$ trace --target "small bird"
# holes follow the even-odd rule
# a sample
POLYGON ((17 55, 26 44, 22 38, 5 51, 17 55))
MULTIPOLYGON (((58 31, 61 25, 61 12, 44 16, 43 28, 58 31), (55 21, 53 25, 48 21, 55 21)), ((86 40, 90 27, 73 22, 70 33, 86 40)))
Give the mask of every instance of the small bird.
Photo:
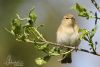
MULTIPOLYGON (((78 47, 78 46, 80 43, 79 33, 78 30, 79 32, 79 27, 75 21, 75 19, 73 15, 72 14, 68 14, 64 16, 59 27, 58 26, 57 35, 57 43, 63 45, 74 47, 78 47)), ((61 61, 61 63, 71 63, 72 61, 71 57, 71 53, 70 53, 66 55, 64 53, 63 58, 61 61)), ((69 48, 67 49, 65 50, 67 51, 72 50, 69 48)))

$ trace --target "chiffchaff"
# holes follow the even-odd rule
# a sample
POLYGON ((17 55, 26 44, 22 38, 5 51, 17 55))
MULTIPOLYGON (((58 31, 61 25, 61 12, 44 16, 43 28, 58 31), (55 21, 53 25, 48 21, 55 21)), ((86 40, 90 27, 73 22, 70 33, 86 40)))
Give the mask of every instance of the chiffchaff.
MULTIPOLYGON (((58 26, 57 35, 57 43, 62 44, 60 45, 65 45, 69 46, 78 47, 78 46, 80 42, 79 35, 79 31, 78 33, 79 29, 79 26, 76 24, 75 19, 72 14, 68 14, 64 16, 59 27, 58 26)), ((66 55, 63 55, 63 60, 62 58, 61 63, 71 63, 72 61, 71 57, 71 53, 70 53, 66 55)), ((68 48, 68 49, 65 50, 67 51, 72 50, 68 48)))

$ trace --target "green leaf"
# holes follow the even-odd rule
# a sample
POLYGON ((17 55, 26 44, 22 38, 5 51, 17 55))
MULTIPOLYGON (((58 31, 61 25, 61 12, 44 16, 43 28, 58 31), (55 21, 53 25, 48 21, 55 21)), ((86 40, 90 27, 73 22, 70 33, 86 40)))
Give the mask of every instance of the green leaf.
POLYGON ((38 58, 35 60, 36 64, 41 65, 45 64, 50 60, 51 56, 47 55, 42 58, 38 58))
POLYGON ((30 18, 28 22, 29 22, 29 24, 33 26, 37 18, 37 16, 34 11, 34 8, 30 10, 29 14, 29 18, 30 18))
POLYGON ((24 33, 25 37, 31 41, 34 41, 36 39, 37 41, 37 38, 33 30, 33 28, 28 25, 27 25, 23 27, 24 29, 24 33))
POLYGON ((82 40, 83 39, 87 41, 88 41, 88 38, 86 37, 89 33, 89 31, 85 29, 81 29, 79 30, 80 34, 80 39, 82 40))
POLYGON ((52 48, 49 52, 49 54, 53 56, 57 56, 60 55, 58 48, 54 47, 52 47, 52 48))
POLYGON ((21 35, 21 21, 20 20, 16 18, 15 20, 14 18, 11 24, 11 33, 16 36, 21 35))
POLYGON ((77 11, 79 16, 84 17, 86 17, 86 19, 92 18, 96 17, 89 11, 86 10, 88 9, 86 9, 82 6, 77 3, 75 5, 71 7, 73 9, 77 11))
POLYGON ((42 58, 38 58, 35 60, 36 64, 41 65, 48 63, 42 58))
POLYGON ((45 50, 48 46, 48 44, 43 44, 41 45, 42 44, 38 45, 38 49, 43 50, 45 50))
POLYGON ((97 27, 95 26, 90 33, 90 35, 91 33, 90 38, 93 38, 94 34, 95 35, 97 27))

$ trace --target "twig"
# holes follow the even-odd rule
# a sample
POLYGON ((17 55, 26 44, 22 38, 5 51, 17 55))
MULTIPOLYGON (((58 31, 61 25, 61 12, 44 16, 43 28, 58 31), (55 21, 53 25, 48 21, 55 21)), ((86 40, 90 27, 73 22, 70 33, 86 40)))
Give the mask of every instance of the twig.
POLYGON ((96 53, 98 52, 94 52, 84 49, 77 49, 78 51, 82 51, 88 53, 95 55, 100 56, 100 54, 96 53))
POLYGON ((96 1, 95 0, 91 0, 91 1, 98 11, 100 12, 100 8, 96 1))
POLYGON ((35 42, 38 43, 48 43, 50 45, 62 47, 67 48, 71 48, 72 50, 76 50, 88 53, 95 55, 100 56, 100 54, 99 54, 95 51, 96 52, 92 51, 91 51, 84 49, 80 48, 76 48, 71 46, 62 45, 60 44, 47 41, 43 42, 35 42))
POLYGON ((46 43, 56 46, 67 48, 75 49, 75 47, 62 45, 60 44, 47 41, 45 41, 46 43))

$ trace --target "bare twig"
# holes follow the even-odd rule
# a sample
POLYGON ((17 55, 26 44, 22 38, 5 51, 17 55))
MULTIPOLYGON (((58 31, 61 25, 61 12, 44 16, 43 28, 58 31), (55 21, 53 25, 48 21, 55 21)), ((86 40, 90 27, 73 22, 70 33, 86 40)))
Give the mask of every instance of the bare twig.
POLYGON ((96 1, 95 0, 91 0, 91 1, 98 11, 100 12, 100 8, 96 1))
POLYGON ((88 53, 95 55, 100 56, 100 54, 96 53, 98 52, 94 52, 84 49, 78 49, 76 50, 88 53))

